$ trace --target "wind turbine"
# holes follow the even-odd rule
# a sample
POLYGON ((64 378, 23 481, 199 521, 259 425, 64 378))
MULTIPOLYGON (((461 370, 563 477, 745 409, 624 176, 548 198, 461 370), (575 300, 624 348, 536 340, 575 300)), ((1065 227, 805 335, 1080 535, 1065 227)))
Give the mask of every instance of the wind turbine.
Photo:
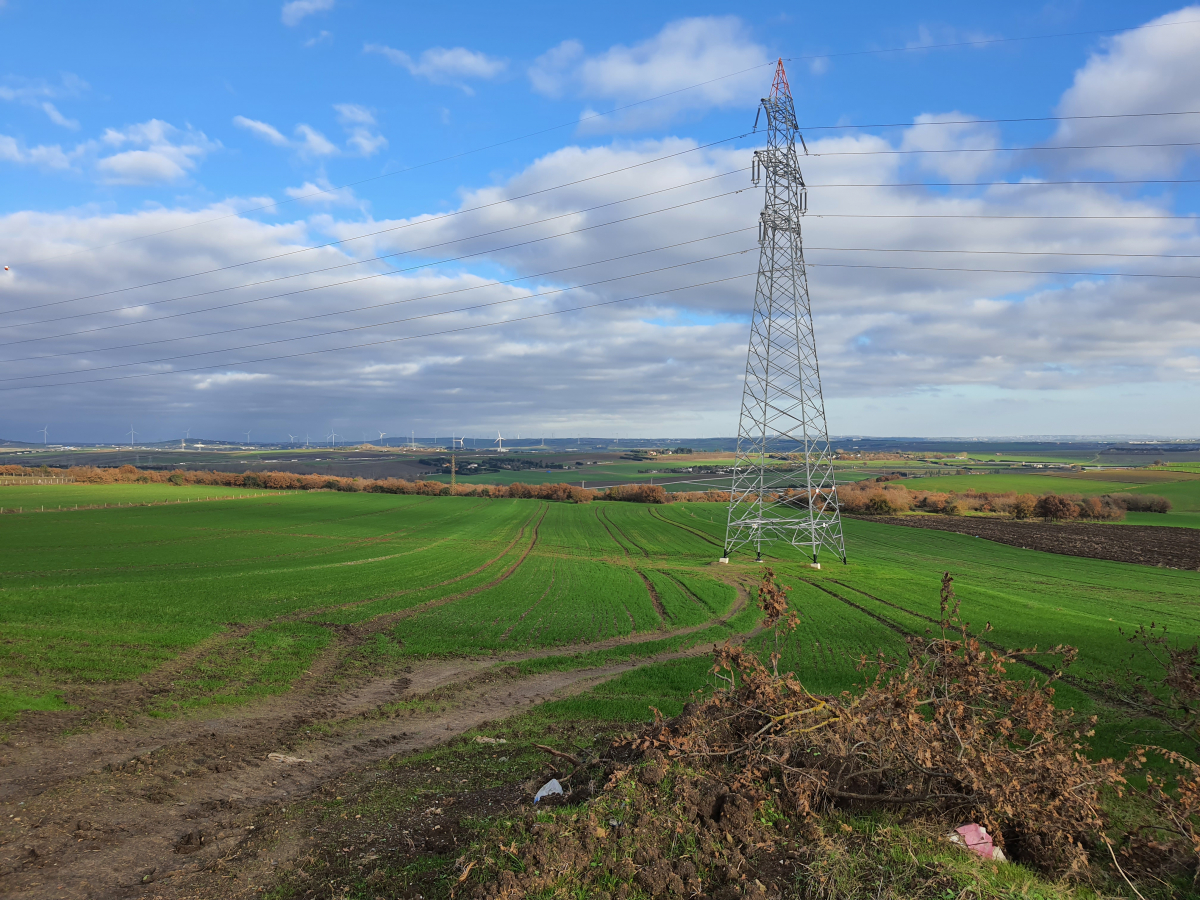
POLYGON ((383 442, 384 437, 386 436, 386 432, 380 431, 378 432, 379 436, 379 439, 382 445, 387 446, 383 442))
POLYGON ((509 451, 503 446, 503 438, 498 430, 498 436, 497 440, 493 442, 499 445, 497 452, 501 453, 505 453, 509 451))
POLYGON ((338 436, 335 431, 331 430, 329 437, 330 443, 330 447, 332 448, 338 436))
POLYGON ((305 446, 307 449, 309 446, 310 440, 310 436, 306 433, 306 437, 305 446))
POLYGON ((130 437, 130 449, 133 449, 133 445, 136 434, 134 430, 132 425, 129 433, 130 437))
POLYGON ((48 426, 46 426, 39 431, 43 434, 43 439, 44 447, 48 442, 48 426))
POLYGON ((297 436, 289 433, 288 435, 289 439, 289 443, 290 443, 294 444, 297 436))

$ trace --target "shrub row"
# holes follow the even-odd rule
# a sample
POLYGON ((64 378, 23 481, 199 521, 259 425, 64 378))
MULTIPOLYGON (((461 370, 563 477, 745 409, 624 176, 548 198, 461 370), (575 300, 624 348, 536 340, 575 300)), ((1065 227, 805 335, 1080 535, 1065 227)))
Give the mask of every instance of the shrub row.
POLYGON ((1171 509, 1171 502, 1162 496, 1124 493, 1086 497, 1076 494, 1047 493, 1040 496, 1014 492, 979 492, 947 493, 910 489, 902 485, 867 481, 839 487, 838 495, 841 508, 846 513, 874 515, 889 515, 914 509, 951 515, 960 515, 970 512, 998 513, 1018 519, 1041 518, 1052 520, 1084 519, 1101 521, 1122 519, 1127 511, 1145 511, 1165 513, 1171 509))
POLYGON ((435 481, 390 478, 377 480, 321 475, 308 475, 277 471, 236 473, 209 471, 158 471, 142 470, 130 465, 113 468, 86 466, 71 467, 66 470, 5 465, 0 467, 0 475, 66 475, 79 483, 96 484, 167 483, 178 485, 198 485, 253 488, 273 490, 325 490, 433 496, 456 496, 539 499, 561 502, 587 503, 597 499, 638 503, 661 504, 671 502, 728 502, 730 493, 718 491, 669 493, 657 485, 632 484, 610 487, 602 491, 581 488, 563 483, 534 485, 515 483, 508 485, 445 484, 435 481))

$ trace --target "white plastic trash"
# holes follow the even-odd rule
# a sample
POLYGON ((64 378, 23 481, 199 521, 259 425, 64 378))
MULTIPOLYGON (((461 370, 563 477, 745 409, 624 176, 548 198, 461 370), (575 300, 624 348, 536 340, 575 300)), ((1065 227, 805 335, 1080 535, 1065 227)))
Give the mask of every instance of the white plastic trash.
POLYGON ((538 803, 542 799, 554 795, 563 795, 563 788, 557 779, 550 779, 536 794, 534 798, 534 804, 538 803))

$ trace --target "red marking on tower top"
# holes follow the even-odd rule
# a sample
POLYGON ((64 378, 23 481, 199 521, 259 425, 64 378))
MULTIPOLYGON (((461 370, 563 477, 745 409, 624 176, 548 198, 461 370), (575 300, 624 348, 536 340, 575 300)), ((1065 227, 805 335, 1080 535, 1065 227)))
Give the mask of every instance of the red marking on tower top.
POLYGON ((790 87, 788 83, 783 63, 781 58, 779 58, 772 86, 772 97, 786 96, 790 98, 790 87))

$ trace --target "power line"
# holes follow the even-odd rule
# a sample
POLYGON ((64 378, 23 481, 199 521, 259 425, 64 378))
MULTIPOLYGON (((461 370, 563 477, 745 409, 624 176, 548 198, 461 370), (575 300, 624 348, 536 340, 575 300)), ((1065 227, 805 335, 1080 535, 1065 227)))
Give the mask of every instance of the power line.
POLYGON ((1176 274, 1154 273, 1075 271, 973 268, 863 264, 846 264, 805 262, 808 267, 835 268, 857 268, 895 270, 990 273, 1007 274, 1034 274, 1103 277, 1123 277, 1185 279, 1200 279, 1200 274, 1176 274))
MULTIPOLYGON (((755 247, 594 282, 540 293, 383 322, 233 347, 93 368, 85 371, 92 372, 143 365, 154 365, 216 353, 221 353, 329 336, 476 310, 569 291, 600 284, 722 259, 751 252, 755 247)), ((177 374, 227 366, 236 366, 391 343, 422 337, 434 336, 604 306, 669 293, 687 288, 673 288, 631 297, 563 310, 421 335, 230 363, 223 363, 180 370, 58 383, 51 385, 34 385, 26 387, 51 387, 101 382, 162 374, 177 374)), ((1200 279, 1200 275, 1144 273, 973 268, 821 263, 806 262, 807 266, 825 268, 864 268, 868 269, 1009 274, 1037 274, 1106 277, 1132 277, 1200 279)), ((0 382, 22 381, 76 374, 78 370, 3 378, 0 382)), ((727 281, 757 273, 747 273, 690 286, 698 287, 727 281)))
MULTIPOLYGON (((0 316, 87 300, 169 283, 209 274, 213 274, 258 263, 289 257, 314 250, 323 249, 461 215, 465 213, 485 209, 618 173, 707 148, 745 136, 744 134, 724 139, 600 174, 478 206, 468 208, 359 235, 229 265, 131 286, 3 311, 0 316)), ((873 184, 830 184, 822 185, 810 184, 809 187, 905 187, 922 186, 933 187, 956 186, 1030 186, 1034 185, 1192 183, 1196 179, 1162 180, 1122 180, 1011 182, 1000 181, 964 183, 952 183, 920 182, 873 184)), ((1194 146, 1198 144, 1128 144, 1124 145, 1080 145, 1069 147, 1033 148, 984 148, 961 150, 915 150, 844 152, 820 154, 814 156, 855 155, 868 155, 893 153, 984 152, 1015 151, 1047 149, 1102 149, 1183 146, 1194 146)), ((244 288, 365 263, 419 251, 409 250, 365 259, 245 284, 210 290, 172 299, 185 299, 244 288)), ((738 169, 705 179, 699 179, 669 188, 577 211, 585 212, 622 202, 696 184, 745 170, 738 169)), ((96 315, 170 301, 156 301, 151 304, 141 303, 106 311, 80 314, 81 316, 96 315)), ((21 327, 79 316, 69 316, 60 318, 19 324, 11 327, 21 327)), ((495 231, 465 237, 457 240, 464 241, 499 232, 495 231)), ((537 221, 542 222, 578 213, 568 213, 537 221)), ((832 217, 837 214, 827 214, 832 217)))
POLYGON ((851 252, 906 253, 948 253, 971 254, 1012 255, 1086 257, 1127 258, 1178 259, 1200 259, 1200 254, 1111 253, 1090 251, 1086 252, 1015 250, 939 249, 899 248, 831 247, 822 247, 808 246, 806 250, 851 252))
POLYGON ((44 385, 30 385, 0 388, 0 391, 12 391, 108 382, 173 374, 185 374, 191 372, 302 357, 351 349, 357 349, 470 331, 518 322, 550 317, 595 308, 614 305, 640 299, 723 283, 741 278, 754 276, 758 272, 749 272, 696 284, 666 289, 635 296, 605 301, 493 322, 462 326, 435 332, 381 340, 333 348, 313 350, 237 362, 229 362, 193 367, 186 369, 116 376, 100 379, 81 380, 44 385))
POLYGON ((2 315, 65 304, 178 281, 183 279, 222 272, 254 264, 288 257, 315 250, 337 246, 425 224, 444 220, 562 189, 684 155, 744 137, 747 132, 627 166, 473 207, 466 208, 343 239, 310 246, 269 256, 136 285, 18 309, 3 311, 2 315))
POLYGON ((1182 110, 1150 112, 1089 114, 1058 116, 1018 117, 983 119, 979 118, 922 122, 902 122, 858 124, 806 125, 800 127, 800 131, 830 130, 857 130, 875 128, 896 128, 931 127, 957 125, 998 124, 1099 120, 1200 115, 1200 110, 1182 110))
MULTIPOLYGON (((465 287, 355 308, 338 310, 290 319, 244 326, 199 334, 168 338, 163 338, 118 346, 89 350, 88 353, 100 353, 164 343, 199 339, 238 332, 285 325, 338 315, 344 315, 440 297, 511 284, 522 281, 613 262, 638 256, 667 250, 755 230, 755 225, 726 232, 608 258, 503 280, 490 281, 465 287)), ((22 361, 40 360, 76 355, 75 350, 67 352, 1 360, 0 364, 22 361)), ((525 295, 521 300, 560 292, 550 291, 537 294, 525 295)), ((576 285, 584 288, 590 285, 576 285)))
MULTIPOLYGON (((418 269, 426 268, 432 265, 440 265, 538 243, 585 232, 691 206, 740 193, 751 188, 748 187, 677 204, 614 220, 508 245, 435 261, 421 263, 410 267, 386 271, 355 278, 245 300, 149 319, 143 319, 53 335, 22 339, 0 343, 0 347, 16 344, 34 342, 141 325, 247 305, 258 302, 322 290, 399 274, 418 269)), ((163 304, 226 291, 255 285, 251 284, 219 289, 173 298, 106 310, 68 315, 56 318, 9 326, 13 328, 44 324, 97 315, 163 304)), ((406 251, 375 258, 380 259, 416 252, 447 244, 463 243, 474 238, 516 229, 578 214, 577 211, 556 216, 475 236, 447 241, 410 251, 406 251)), ((315 272, 306 272, 267 280, 258 284, 274 282, 315 272)), ((314 271, 318 272, 347 267, 359 263, 350 263, 314 271)), ((623 201, 615 201, 601 206, 610 206, 623 201)), ((655 193, 662 193, 670 189, 665 189, 655 193)), ((370 262, 375 260, 369 259, 362 262, 370 262)), ((701 181, 714 180, 710 178, 701 181)))
POLYGON ((1068 37, 1091 36, 1110 34, 1141 29, 1157 28, 1200 23, 1200 20, 1184 20, 1176 22, 1150 23, 1134 25, 1116 29, 1094 30, 1026 36, 1011 38, 991 38, 945 43, 870 50, 854 51, 787 58, 789 62, 887 53, 910 52, 971 46, 980 46, 1036 40, 1042 40, 1068 37))
MULTIPOLYGON (((153 340, 90 350, 91 354, 185 340, 194 340, 213 336, 359 312, 492 287, 501 286, 563 272, 607 263, 753 230, 755 226, 743 228, 614 257, 502 280, 496 280, 461 288, 360 307, 338 310, 290 319, 244 326, 199 334, 153 340)), ((1180 259, 1200 259, 1200 254, 1115 253, 1093 252, 950 249, 835 247, 811 246, 805 249, 820 251, 896 253, 945 253, 1007 255, 1123 258, 1180 259)), ((108 329, 102 328, 9 342, 1 346, 70 337, 108 329)), ((0 360, 1 363, 47 359, 75 355, 75 351, 0 360)), ((148 324, 191 314, 185 313, 178 316, 168 316, 110 327, 122 327, 129 324, 148 324)), ((558 237, 590 229, 581 229, 551 237, 558 237)), ((193 312, 208 312, 212 308, 193 312)))
POLYGON ((1169 142, 1163 143, 1071 145, 1053 145, 1022 147, 959 148, 939 149, 907 149, 816 152, 807 154, 808 158, 816 158, 836 156, 932 154, 957 153, 1008 152, 1035 152, 1069 150, 1101 150, 1188 147, 1200 146, 1200 142, 1169 142))
POLYGON ((422 319, 454 314, 573 291, 584 288, 671 270, 739 255, 752 251, 757 247, 750 247, 744 249, 653 269, 542 292, 535 294, 478 304, 451 310, 438 311, 374 324, 353 326, 289 338, 282 338, 245 345, 191 353, 156 359, 125 363, 117 363, 88 369, 4 378, 0 378, 0 382, 16 381, 75 374, 80 371, 88 372, 142 365, 152 365, 217 353, 232 352, 266 346, 383 327, 422 319))
POLYGON ((1200 182, 1200 179, 1129 179, 1107 180, 1091 179, 1093 180, 1067 180, 1024 182, 992 181, 976 182, 909 182, 887 183, 847 183, 807 184, 807 188, 840 188, 844 187, 859 188, 926 187, 992 187, 996 186, 1017 187, 1040 187, 1074 185, 1119 185, 1142 184, 1191 184, 1200 182))
POLYGON ((878 218, 885 219, 900 218, 937 219, 1030 220, 1109 220, 1116 221, 1127 220, 1167 220, 1200 222, 1200 216, 1192 215, 1117 216, 1113 215, 1009 215, 987 214, 875 214, 853 213, 817 213, 809 211, 806 217, 827 218, 878 218))
MULTIPOLYGON (((18 263, 28 265, 102 249, 236 217, 343 190, 380 179, 411 172, 566 128, 659 100, 772 65, 771 60, 756 65, 604 111, 583 116, 549 127, 408 167, 283 200, 173 228, 145 234, 110 243, 18 263)), ((1071 37, 1110 34, 1146 28, 1156 28, 1195 24, 1200 20, 1133 25, 1121 28, 1003 38, 986 39, 923 45, 789 57, 788 62, 896 53, 1071 37)), ((1058 121, 1072 119, 1121 117, 1116 114, 1108 116, 1073 116, 1017 119, 971 120, 977 122, 1058 121)), ((807 130, 859 127, 901 127, 894 125, 878 125, 858 126, 833 125, 829 126, 807 126, 807 130)), ((1154 113, 1129 115, 1170 115, 1195 113, 1154 113)), ((955 124, 947 122, 922 124, 955 124)))

